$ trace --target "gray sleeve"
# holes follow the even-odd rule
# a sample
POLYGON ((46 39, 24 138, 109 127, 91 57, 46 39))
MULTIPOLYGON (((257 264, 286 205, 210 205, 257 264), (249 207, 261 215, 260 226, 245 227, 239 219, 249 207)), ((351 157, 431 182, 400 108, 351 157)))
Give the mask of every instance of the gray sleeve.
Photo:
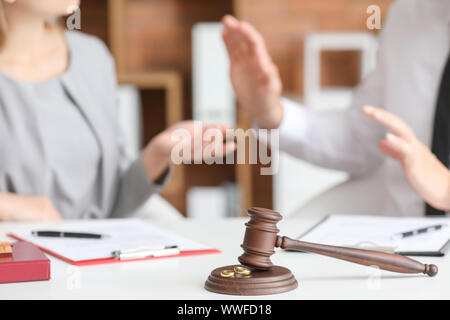
MULTIPOLYGON (((158 181, 154 182, 150 180, 143 166, 140 155, 137 159, 133 159, 126 151, 124 135, 118 121, 118 99, 116 96, 115 110, 112 109, 114 122, 113 125, 116 129, 116 134, 119 151, 119 158, 118 179, 116 180, 118 184, 115 201, 111 212, 110 217, 114 218, 131 216, 140 207, 148 200, 151 195, 159 192, 167 181, 169 175, 167 170, 158 181)), ((109 58, 110 70, 114 70, 108 80, 113 92, 117 93, 117 82, 114 61, 105 45, 104 50, 109 58)))
POLYGON ((160 183, 156 183, 150 180, 144 168, 140 157, 133 162, 131 164, 123 174, 120 180, 120 183, 115 205, 111 214, 112 218, 124 217, 132 215, 136 210, 148 200, 151 195, 158 193, 167 181, 169 176, 167 172, 163 174, 162 181, 157 181, 160 183))

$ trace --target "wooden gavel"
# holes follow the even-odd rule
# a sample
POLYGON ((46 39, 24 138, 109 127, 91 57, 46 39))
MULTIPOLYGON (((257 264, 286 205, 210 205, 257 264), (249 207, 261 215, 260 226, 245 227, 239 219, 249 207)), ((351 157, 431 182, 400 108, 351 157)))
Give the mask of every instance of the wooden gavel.
POLYGON ((319 254, 368 266, 376 266, 381 269, 401 273, 421 273, 426 274, 432 277, 436 275, 438 271, 437 265, 431 264, 423 264, 410 258, 395 254, 391 254, 377 251, 326 245, 305 242, 278 236, 279 230, 276 225, 283 218, 280 214, 272 210, 260 208, 251 208, 247 211, 251 219, 246 225, 246 230, 242 247, 244 252, 238 259, 240 263, 253 269, 260 270, 270 270, 273 266, 270 257, 275 253, 274 248, 278 247, 284 249, 308 252, 319 254))

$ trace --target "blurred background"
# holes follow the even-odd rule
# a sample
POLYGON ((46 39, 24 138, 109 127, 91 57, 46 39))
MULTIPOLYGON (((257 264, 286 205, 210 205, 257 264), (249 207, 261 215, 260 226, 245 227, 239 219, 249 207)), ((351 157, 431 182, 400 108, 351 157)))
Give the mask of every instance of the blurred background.
MULTIPOLYGON (((250 126, 249 120, 238 111, 228 77, 228 59, 221 38, 220 18, 229 13, 253 24, 262 33, 271 54, 280 71, 284 86, 284 95, 317 110, 349 107, 352 90, 374 66, 377 43, 377 30, 368 30, 366 23, 369 16, 366 9, 373 4, 380 7, 382 23, 393 0, 165 0, 84 0, 81 4, 81 31, 98 36, 108 45, 116 61, 119 82, 120 120, 128 140, 129 152, 135 154, 154 136, 168 126, 185 119, 226 123, 246 129, 250 126)), ((159 202, 171 205, 185 216, 196 218, 209 218, 244 215, 247 208, 253 206, 272 208, 289 215, 348 179, 345 173, 322 169, 281 154, 279 174, 272 176, 260 176, 260 165, 184 165, 175 167, 170 182, 161 194, 159 202)))

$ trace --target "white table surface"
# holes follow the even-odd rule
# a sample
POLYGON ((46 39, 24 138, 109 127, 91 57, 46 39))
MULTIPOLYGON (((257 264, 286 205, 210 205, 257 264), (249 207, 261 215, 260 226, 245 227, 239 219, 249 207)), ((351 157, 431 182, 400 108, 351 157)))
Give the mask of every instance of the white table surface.
MULTIPOLYGON (((185 299, 358 299, 450 299, 450 257, 441 258, 421 257, 417 259, 424 263, 433 263, 439 266, 439 274, 433 278, 423 275, 407 275, 387 272, 317 255, 301 253, 277 251, 271 258, 275 264, 287 267, 294 273, 299 284, 297 289, 287 293, 269 296, 243 297, 214 294, 203 289, 204 283, 212 269, 226 265, 237 264, 237 257, 243 252, 240 247, 245 229, 244 224, 247 219, 238 218, 234 219, 205 221, 186 220, 174 221, 148 221, 156 225, 222 250, 222 254, 214 254, 82 267, 75 267, 49 255, 51 262, 51 281, 46 281, 6 284, 0 284, 0 299, 185 299)), ((314 225, 320 219, 302 218, 281 221, 278 225, 281 235, 295 237, 314 225)), ((5 235, 11 230, 18 227, 46 227, 49 223, 0 223, 0 241, 11 240, 5 235)))

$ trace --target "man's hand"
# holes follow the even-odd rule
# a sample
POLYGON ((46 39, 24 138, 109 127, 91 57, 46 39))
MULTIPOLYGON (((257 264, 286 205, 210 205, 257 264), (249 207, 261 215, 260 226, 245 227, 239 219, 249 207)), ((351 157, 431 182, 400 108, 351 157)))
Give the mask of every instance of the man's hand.
POLYGON ((398 161, 401 165, 407 180, 414 189, 432 206, 441 210, 450 210, 450 175, 449 171, 422 142, 418 140, 413 132, 403 120, 383 109, 367 106, 363 108, 365 114, 391 130, 391 133, 387 133, 386 138, 378 144, 382 152, 398 161))
POLYGON ((222 20, 224 26, 223 35, 230 59, 230 72, 232 82, 239 105, 246 111, 261 128, 271 129, 276 128, 280 125, 283 117, 283 109, 280 102, 282 90, 282 83, 279 74, 278 69, 272 61, 262 37, 253 26, 245 22, 241 22, 228 14, 222 20))
POLYGON ((27 196, 8 193, 0 193, 0 221, 52 221, 61 220, 61 215, 53 205, 49 199, 43 196, 27 196))

